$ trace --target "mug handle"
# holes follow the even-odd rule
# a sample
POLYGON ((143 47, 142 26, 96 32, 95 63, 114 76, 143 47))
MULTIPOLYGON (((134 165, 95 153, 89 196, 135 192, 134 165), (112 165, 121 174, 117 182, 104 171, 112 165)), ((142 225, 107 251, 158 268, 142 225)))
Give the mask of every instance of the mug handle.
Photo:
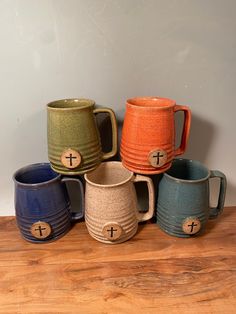
POLYGON ((220 178, 220 189, 219 193, 218 202, 216 207, 210 209, 210 214, 209 218, 212 219, 216 218, 217 216, 223 212, 224 205, 226 192, 227 183, 226 176, 221 172, 217 170, 211 170, 210 173, 210 178, 216 178, 214 177, 220 178))
POLYGON ((189 135, 190 131, 191 121, 191 113, 190 109, 186 106, 179 105, 175 105, 174 108, 174 112, 183 111, 184 113, 184 122, 181 139, 181 143, 179 147, 180 148, 175 149, 174 154, 174 156, 177 156, 182 154, 185 152, 189 135))
POLYGON ((151 178, 144 176, 140 175, 136 175, 133 180, 133 182, 140 182, 142 181, 147 182, 148 191, 149 195, 149 208, 147 212, 142 213, 137 210, 137 218, 139 222, 148 220, 152 218, 154 213, 154 204, 155 200, 154 197, 155 193, 154 190, 154 186, 151 178))
POLYGON ((78 183, 79 190, 80 190, 82 205, 82 209, 81 213, 76 212, 72 211, 71 212, 71 220, 74 221, 75 221, 82 218, 84 215, 84 188, 82 182, 78 179, 77 178, 63 177, 61 180, 61 182, 65 182, 64 183, 73 181, 78 183))
POLYGON ((116 118, 115 114, 113 110, 108 108, 96 108, 98 109, 94 109, 93 112, 94 114, 103 113, 108 113, 110 117, 112 129, 112 149, 110 152, 104 153, 103 152, 102 159, 103 160, 105 160, 110 158, 116 155, 117 151, 117 125, 116 118))

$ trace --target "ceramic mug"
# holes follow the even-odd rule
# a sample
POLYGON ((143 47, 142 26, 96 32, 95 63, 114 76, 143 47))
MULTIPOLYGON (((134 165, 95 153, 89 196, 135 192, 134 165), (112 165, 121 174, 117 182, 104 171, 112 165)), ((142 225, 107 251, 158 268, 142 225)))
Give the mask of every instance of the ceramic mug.
POLYGON ((189 107, 177 105, 175 101, 170 99, 157 97, 142 97, 127 100, 125 117, 122 132, 120 153, 123 165, 128 169, 137 173, 150 174, 156 174, 161 173, 170 168, 173 158, 184 153, 185 151, 189 135, 191 120, 191 113, 189 107), (180 147, 176 149, 175 146, 175 125, 174 116, 177 111, 183 111, 185 116, 180 147))
POLYGON ((164 232, 177 237, 189 237, 198 234, 204 230, 208 219, 217 217, 223 210, 225 198, 226 186, 226 177, 222 172, 215 170, 208 170, 204 165, 197 161, 186 159, 174 159, 172 166, 163 176, 159 183, 157 202, 157 214, 156 212, 157 223, 164 232), (215 208, 210 208, 209 201, 209 180, 216 177, 220 179, 220 189, 218 203, 215 208))
POLYGON ((22 236, 27 240, 31 242, 40 243, 55 240, 61 237, 70 229, 72 221, 78 220, 83 217, 84 197, 83 186, 80 180, 75 178, 62 178, 60 174, 58 174, 52 170, 49 163, 40 163, 38 164, 33 164, 20 169, 15 173, 13 177, 15 185, 15 210, 17 223, 22 236), (77 182, 80 191, 81 197, 82 208, 81 212, 72 212, 72 211, 65 183, 68 181, 73 181, 77 182))
POLYGON ((94 169, 104 160, 111 158, 117 153, 117 127, 115 114, 111 109, 105 108, 94 109, 95 103, 93 100, 85 99, 65 99, 52 102, 47 105, 48 119, 48 152, 49 160, 54 171, 67 175, 76 175, 85 173, 94 169), (95 119, 95 115, 100 113, 108 113, 111 119, 112 131, 112 136, 113 142, 111 151, 107 153, 102 152, 100 137, 95 119))
POLYGON ((85 175, 86 186, 85 199, 85 220, 88 231, 92 237, 101 242, 113 244, 123 242, 134 236, 137 231, 138 226, 138 222, 147 220, 153 217, 154 209, 154 190, 152 180, 147 177, 139 175, 135 175, 131 172, 122 166, 122 162, 106 162, 101 164, 97 169, 85 175), (149 194, 149 208, 147 212, 140 212, 137 199, 134 182, 144 181, 147 183, 149 194))

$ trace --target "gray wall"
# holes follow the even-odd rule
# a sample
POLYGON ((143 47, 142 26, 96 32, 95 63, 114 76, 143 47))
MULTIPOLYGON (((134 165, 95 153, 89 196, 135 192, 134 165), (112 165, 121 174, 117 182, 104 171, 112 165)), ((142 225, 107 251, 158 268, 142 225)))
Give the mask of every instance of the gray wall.
MULTIPOLYGON (((46 114, 45 105, 52 100, 70 97, 84 97, 93 99, 102 106, 112 106, 121 121, 123 117, 126 99, 133 96, 148 95, 168 97, 175 99, 177 103, 190 106, 193 114, 191 136, 186 156, 202 161, 209 168, 222 170, 228 177, 227 205, 236 205, 235 130, 236 107, 234 101, 235 97, 236 25, 236 1, 226 0, 144 0, 76 0, 20 0, 0 1, 0 38, 1 42, 0 57, 1 114, 0 119, 1 131, 0 135, 1 157, 0 203, 1 215, 14 214, 12 173, 18 168, 24 165, 47 160, 46 127, 46 114)), ((217 184, 213 184, 213 204, 217 196, 217 184)))

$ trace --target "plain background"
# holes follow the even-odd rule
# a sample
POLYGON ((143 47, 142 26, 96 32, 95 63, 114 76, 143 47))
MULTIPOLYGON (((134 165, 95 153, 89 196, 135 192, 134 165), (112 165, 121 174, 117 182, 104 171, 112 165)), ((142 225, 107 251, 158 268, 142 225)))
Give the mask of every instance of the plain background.
MULTIPOLYGON (((222 170, 228 178, 226 205, 236 205, 236 169, 235 164, 236 148, 235 137, 236 125, 235 121, 236 115, 235 93, 236 89, 236 35, 236 1, 232 0, 77 0, 14 0, 8 1, 0 0, 0 89, 1 93, 0 138, 1 153, 0 208, 0 215, 14 214, 12 173, 18 168, 31 163, 47 161, 46 118, 46 104, 54 99, 81 97, 94 99, 99 105, 112 107, 121 122, 124 115, 126 99, 135 96, 160 96, 175 99, 177 103, 190 106, 193 116, 190 140, 185 156, 200 160, 210 169, 222 170)), ((217 194, 217 183, 212 186, 212 203, 216 202, 217 194)))

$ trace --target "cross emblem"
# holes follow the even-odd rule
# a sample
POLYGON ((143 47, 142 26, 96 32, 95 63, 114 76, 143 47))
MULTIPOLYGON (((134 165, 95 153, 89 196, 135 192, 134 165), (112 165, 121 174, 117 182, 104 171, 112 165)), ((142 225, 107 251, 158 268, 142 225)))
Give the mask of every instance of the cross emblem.
POLYGON ((121 237, 123 231, 121 226, 116 222, 108 222, 103 226, 102 233, 105 239, 113 242, 121 237))
POLYGON ((198 224, 195 224, 193 221, 192 223, 187 226, 192 228, 191 229, 190 232, 192 233, 194 229, 195 226, 198 226, 198 224))
POLYGON ((164 157, 164 155, 159 152, 158 151, 157 155, 153 155, 153 158, 156 158, 156 164, 159 165, 160 159, 160 157, 164 157))
POLYGON ((51 233, 51 226, 47 222, 39 221, 37 222, 36 222, 32 225, 30 230, 32 235, 36 238, 39 239, 44 239, 48 237, 51 233))
POLYGON ((70 155, 65 157, 67 160, 68 158, 70 162, 70 166, 73 166, 73 159, 77 159, 77 157, 72 155, 72 153, 70 153, 70 155))
POLYGON ((74 150, 69 148, 62 153, 61 157, 61 161, 64 166, 69 169, 73 169, 79 166, 81 162, 81 156, 78 151, 74 150))
POLYGON ((149 153, 148 160, 152 167, 158 168, 164 166, 167 161, 167 154, 164 150, 160 149, 155 149, 149 153))
POLYGON ((192 235, 198 233, 201 228, 201 223, 198 217, 188 217, 183 221, 182 228, 183 232, 186 234, 192 235))
POLYGON ((43 236, 43 232, 41 231, 46 230, 45 226, 44 228, 40 225, 39 224, 38 228, 35 229, 35 231, 39 231, 39 234, 41 238, 43 236))
POLYGON ((116 233, 117 229, 114 229, 112 225, 111 229, 107 229, 107 232, 110 232, 110 237, 112 238, 115 231, 116 233))

